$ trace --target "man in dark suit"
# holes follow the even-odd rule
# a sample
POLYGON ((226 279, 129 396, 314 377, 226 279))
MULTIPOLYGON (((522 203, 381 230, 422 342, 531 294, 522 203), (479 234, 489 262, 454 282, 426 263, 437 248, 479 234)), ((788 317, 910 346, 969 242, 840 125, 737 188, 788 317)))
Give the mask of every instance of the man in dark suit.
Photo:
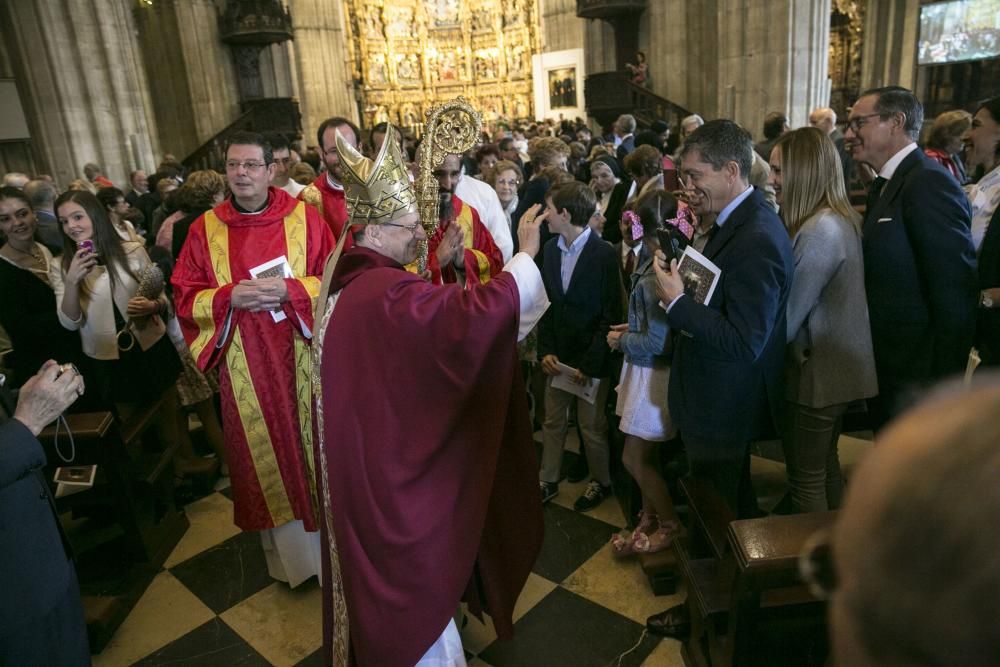
POLYGON ((90 665, 90 657, 79 589, 67 544, 60 528, 46 480, 42 472, 46 459, 37 435, 83 393, 83 379, 72 366, 60 367, 52 360, 22 386, 15 410, 5 394, 0 394, 0 570, 4 594, 0 598, 0 665, 90 665))
MULTIPOLYGON (((760 191, 748 184, 754 150, 749 134, 732 120, 711 120, 688 136, 682 151, 682 175, 695 212, 700 216, 718 216, 702 253, 722 271, 709 303, 700 305, 686 292, 674 258, 666 267, 660 252, 655 263, 658 293, 667 309, 669 326, 676 333, 668 396, 670 415, 679 430, 687 452, 691 473, 708 479, 740 519, 755 515, 758 511, 749 473, 749 442, 777 422, 783 403, 782 373, 786 335, 785 310, 795 267, 791 244, 785 228, 760 191)), ((679 605, 647 619, 647 630, 656 635, 678 637, 688 633, 690 626, 685 606, 679 605)))
POLYGON ((556 237, 545 243, 542 276, 551 305, 539 324, 538 353, 542 370, 547 376, 545 392, 545 420, 543 426, 543 451, 540 474, 540 485, 543 503, 557 495, 570 406, 575 400, 578 420, 592 479, 574 506, 579 512, 593 509, 611 493, 608 428, 604 409, 614 364, 606 340, 611 325, 620 323, 624 317, 623 290, 618 260, 611 245, 603 240, 587 225, 596 208, 596 197, 589 187, 574 181, 553 187, 547 194, 545 220, 556 237), (573 394, 553 386, 553 378, 571 371, 560 370, 560 363, 573 369, 570 381, 585 386, 593 379, 599 382, 594 401, 578 399, 573 394))
POLYGON ((878 173, 869 195, 863 230, 866 287, 879 389, 878 397, 868 402, 873 427, 876 431, 911 403, 917 390, 939 379, 964 371, 975 330, 977 285, 975 253, 970 232, 970 208, 963 190, 948 172, 918 149, 916 142, 923 120, 923 108, 910 90, 894 86, 865 91, 851 110, 845 137, 855 161, 864 162, 878 173))
POLYGON ((761 193, 748 184, 754 149, 749 134, 733 121, 716 120, 699 127, 687 140, 682 153, 683 173, 697 215, 717 214, 714 230, 702 253, 722 270, 710 303, 700 304, 686 293, 674 259, 669 268, 658 260, 658 284, 672 330, 680 334, 676 336, 669 392, 669 410, 685 444, 692 473, 708 477, 738 517, 753 516, 758 511, 749 476, 749 441, 776 425, 784 399, 781 383, 785 342, 785 308, 795 265, 788 233, 761 193))
POLYGON ((616 151, 616 156, 620 164, 623 164, 625 157, 635 149, 635 139, 634 134, 636 127, 636 121, 633 115, 627 114, 623 114, 615 121, 614 128, 614 142, 617 146, 616 151))

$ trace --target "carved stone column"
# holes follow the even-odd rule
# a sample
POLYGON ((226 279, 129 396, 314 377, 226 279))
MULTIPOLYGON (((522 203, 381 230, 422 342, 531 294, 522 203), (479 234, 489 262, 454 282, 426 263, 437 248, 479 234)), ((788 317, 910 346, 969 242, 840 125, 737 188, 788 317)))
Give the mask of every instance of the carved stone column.
POLYGON ((829 41, 830 0, 777 0, 766 3, 748 3, 743 0, 718 0, 717 26, 719 71, 717 101, 717 116, 734 119, 748 129, 758 141, 762 136, 763 119, 769 111, 785 111, 793 128, 807 124, 809 111, 816 106, 825 106, 828 100, 827 72, 829 41))
POLYGON ((135 15, 153 97, 151 108, 155 115, 159 139, 164 152, 172 152, 181 160, 234 120, 239 113, 235 68, 230 54, 220 39, 216 6, 213 0, 154 0, 152 5, 135 3, 135 15))
POLYGON ((861 90, 888 85, 899 85, 913 89, 916 82, 916 47, 919 31, 920 0, 880 0, 869 2, 865 19, 861 82, 861 90))
POLYGON ((341 116, 349 118, 356 122, 359 120, 353 85, 354 76, 351 66, 351 55, 344 25, 344 2, 329 2, 322 0, 289 0, 296 40, 294 44, 294 69, 297 73, 297 84, 303 123, 304 143, 314 145, 316 141, 315 133, 321 123, 328 117, 341 116))
POLYGON ((0 39, 6 42, 41 170, 53 175, 61 186, 82 175, 82 165, 90 161, 100 164, 111 181, 125 185, 129 170, 154 166, 154 153, 158 151, 152 130, 150 98, 129 0, 109 0, 101 3, 36 0, 0 3, 0 39))

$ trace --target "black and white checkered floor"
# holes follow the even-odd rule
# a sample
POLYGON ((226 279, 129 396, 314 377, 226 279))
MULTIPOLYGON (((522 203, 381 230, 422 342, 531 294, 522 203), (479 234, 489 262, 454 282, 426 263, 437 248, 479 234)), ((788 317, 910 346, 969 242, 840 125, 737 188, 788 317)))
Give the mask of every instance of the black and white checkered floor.
MULTIPOLYGON (((258 534, 240 532, 233 524, 229 489, 222 489, 185 506, 190 527, 128 618, 94 661, 96 666, 147 665, 321 665, 321 591, 314 579, 293 590, 269 578, 258 534)), ((643 629, 646 617, 684 600, 684 590, 672 596, 655 597, 637 562, 614 560, 607 545, 611 536, 626 524, 618 503, 612 498, 585 515, 574 511, 571 505, 586 485, 561 483, 560 493, 545 509, 545 543, 515 611, 515 640, 497 642, 491 624, 482 625, 471 616, 461 634, 471 666, 645 666, 668 667, 682 664, 679 642, 648 636, 643 629)), ((784 465, 764 458, 753 457, 754 478, 764 506, 766 497, 780 496, 784 482, 784 465)), ((850 452, 867 450, 868 443, 845 437, 841 445, 845 460, 857 457, 850 452)))

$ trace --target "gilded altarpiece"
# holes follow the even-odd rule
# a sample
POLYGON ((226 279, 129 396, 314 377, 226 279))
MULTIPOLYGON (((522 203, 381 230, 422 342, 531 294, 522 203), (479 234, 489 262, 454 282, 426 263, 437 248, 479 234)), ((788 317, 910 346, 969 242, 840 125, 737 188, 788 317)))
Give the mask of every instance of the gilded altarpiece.
POLYGON ((832 4, 828 71, 831 83, 830 106, 836 113, 839 119, 846 119, 848 110, 860 94, 862 43, 866 0, 835 0, 832 4))
POLYGON ((500 118, 528 118, 532 116, 532 56, 540 51, 539 20, 536 0, 345 0, 348 12, 351 44, 351 64, 361 101, 366 127, 386 120, 421 135, 426 109, 461 95, 480 111, 487 123, 500 118))

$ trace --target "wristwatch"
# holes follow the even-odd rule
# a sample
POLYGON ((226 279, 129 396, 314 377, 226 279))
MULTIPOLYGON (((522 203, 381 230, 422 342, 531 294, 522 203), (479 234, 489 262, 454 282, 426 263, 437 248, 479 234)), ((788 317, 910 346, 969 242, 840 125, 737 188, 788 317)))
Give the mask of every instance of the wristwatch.
POLYGON ((994 307, 994 303, 992 298, 984 291, 980 295, 980 307, 989 309, 994 307))

